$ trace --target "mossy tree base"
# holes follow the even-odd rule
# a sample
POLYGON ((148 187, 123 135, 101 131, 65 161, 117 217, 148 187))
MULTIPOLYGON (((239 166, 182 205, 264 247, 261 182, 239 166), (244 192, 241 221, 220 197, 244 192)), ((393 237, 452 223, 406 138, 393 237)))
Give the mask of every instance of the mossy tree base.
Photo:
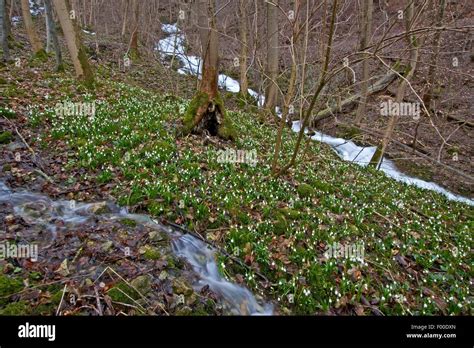
POLYGON ((236 133, 229 118, 227 117, 224 106, 219 94, 212 98, 210 95, 204 92, 198 92, 191 101, 184 117, 183 126, 180 132, 181 135, 186 135, 191 133, 200 134, 207 132, 212 136, 218 136, 223 139, 228 140, 234 140, 236 137, 236 133))

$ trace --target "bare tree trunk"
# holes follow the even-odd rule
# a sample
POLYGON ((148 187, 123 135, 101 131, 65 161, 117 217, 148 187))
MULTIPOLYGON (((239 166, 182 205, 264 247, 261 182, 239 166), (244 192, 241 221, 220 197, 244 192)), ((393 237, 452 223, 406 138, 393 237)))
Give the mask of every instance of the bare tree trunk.
POLYGON ((267 78, 269 81, 265 95, 265 109, 273 113, 277 102, 277 95, 278 89, 277 80, 279 69, 278 65, 279 57, 279 44, 278 11, 278 0, 273 0, 271 1, 267 1, 267 54, 267 78))
POLYGON ((2 47, 3 53, 3 61, 7 62, 10 60, 10 56, 8 44, 8 39, 6 26, 6 22, 8 19, 5 6, 5 0, 0 0, 0 39, 2 47))
POLYGON ((52 46, 54 48, 56 63, 56 71, 60 71, 64 70, 59 42, 56 30, 56 24, 54 18, 51 0, 44 0, 44 4, 45 8, 47 25, 48 31, 48 36, 50 37, 52 46))
POLYGON ((77 78, 83 80, 88 88, 93 88, 94 76, 91 66, 90 66, 86 52, 81 40, 80 31, 77 25, 76 20, 70 17, 71 7, 68 0, 53 0, 53 2, 57 15, 63 31, 66 42, 75 70, 77 78))
POLYGON ((200 35, 202 51, 202 76, 198 91, 189 106, 184 119, 184 126, 181 133, 186 134, 191 132, 204 133, 208 133, 213 136, 218 136, 225 139, 235 139, 235 134, 232 125, 226 114, 223 103, 218 92, 218 39, 215 15, 215 7, 214 0, 199 0, 198 4, 200 35))
MULTIPOLYGON (((295 93, 296 79, 298 73, 297 68, 298 66, 297 55, 299 39, 300 29, 299 17, 295 17, 293 25, 290 48, 292 60, 288 90, 284 100, 283 110, 280 121, 275 143, 275 147, 272 165, 272 172, 277 175, 277 167, 278 161, 282 140, 283 131, 289 114, 290 105, 293 99, 295 93)), ((294 7, 294 12, 295 16, 298 16, 300 4, 300 0, 295 0, 294 7)))
POLYGON ((132 27, 132 33, 130 41, 130 54, 132 58, 132 59, 136 59, 139 57, 138 44, 138 32, 139 8, 140 10, 139 4, 140 4, 139 0, 133 0, 132 4, 133 10, 132 27))
MULTIPOLYGON (((363 0, 362 16, 360 17, 363 19, 361 31, 360 50, 365 50, 369 44, 372 30, 372 22, 373 0, 363 0)), ((357 126, 361 121, 366 111, 366 106, 368 94, 369 82, 369 61, 366 56, 363 62, 363 68, 361 88, 361 96, 356 114, 355 121, 354 121, 357 126)))
POLYGON ((248 51, 248 28, 247 21, 248 23, 247 14, 247 8, 248 0, 240 0, 239 4, 240 26, 239 27, 241 44, 240 61, 239 60, 240 73, 240 94, 245 98, 248 94, 248 84, 247 73, 248 65, 247 67, 248 51))
POLYGON ((122 25, 121 36, 123 38, 125 38, 127 23, 127 19, 130 2, 130 0, 124 0, 125 5, 123 21, 122 25))
POLYGON ((333 0, 333 5, 327 43, 325 53, 324 63, 317 87, 315 92, 311 99, 310 104, 303 119, 301 126, 290 162, 283 168, 278 172, 278 175, 287 172, 295 163, 304 134, 305 129, 308 123, 308 121, 315 106, 321 92, 327 81, 326 79, 328 74, 329 63, 331 55, 332 46, 335 29, 337 13, 338 0, 333 0))
POLYGON ((26 29, 28 38, 32 47, 33 53, 36 55, 40 55, 44 54, 44 50, 43 45, 37 34, 35 30, 30 11, 29 2, 28 0, 21 0, 21 5, 23 21, 26 29))
POLYGON ((13 37, 11 29, 11 19, 12 15, 11 15, 13 7, 11 1, 13 0, 5 0, 5 9, 4 14, 5 26, 5 30, 7 38, 7 40, 13 40, 13 37))
MULTIPOLYGON (((433 110, 434 106, 433 100, 434 96, 434 91, 436 83, 436 77, 437 67, 440 49, 441 30, 439 30, 434 34, 433 45, 434 49, 434 53, 431 60, 428 73, 428 81, 429 91, 425 101, 433 110)), ((436 21, 436 26, 441 28, 446 7, 446 0, 439 0, 439 4, 438 15, 436 21)))
MULTIPOLYGON (((401 81, 397 89, 395 100, 396 103, 402 103, 405 95, 405 91, 408 83, 414 74, 417 64, 419 49, 419 45, 415 35, 410 35, 409 32, 413 27, 415 18, 414 13, 415 8, 414 1, 410 0, 406 0, 411 2, 410 3, 406 11, 406 38, 410 48, 410 52, 408 72, 405 74, 405 78, 401 81)), ((389 143, 397 121, 397 115, 391 115, 389 121, 388 126, 386 130, 380 147, 378 147, 370 162, 370 166, 380 166, 382 158, 389 143)))

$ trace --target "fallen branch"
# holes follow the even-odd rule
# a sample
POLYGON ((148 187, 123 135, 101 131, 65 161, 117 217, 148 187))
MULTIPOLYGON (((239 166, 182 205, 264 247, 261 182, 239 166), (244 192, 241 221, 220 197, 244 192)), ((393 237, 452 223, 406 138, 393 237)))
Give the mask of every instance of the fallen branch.
MULTIPOLYGON (((353 105, 363 96, 359 93, 351 96, 342 101, 336 105, 329 107, 319 112, 313 117, 312 122, 313 125, 318 122, 322 120, 331 116, 335 112, 353 105)), ((367 96, 374 94, 386 89, 392 82, 396 80, 397 76, 398 75, 394 72, 387 74, 369 87, 367 92, 367 96)))
MULTIPOLYGON (((451 171, 467 179, 474 183, 474 177, 460 170, 439 161, 429 156, 410 146, 396 140, 392 139, 391 141, 395 144, 410 152, 415 152, 419 156, 436 164, 442 166, 442 167, 451 171)), ((353 127, 369 134, 376 136, 383 136, 379 132, 372 130, 367 129, 362 127, 342 122, 338 122, 339 124, 344 125, 349 127, 353 127)))
POLYGON ((452 115, 447 115, 447 119, 450 120, 457 121, 455 122, 461 123, 461 126, 464 125, 471 127, 471 128, 474 127, 474 123, 467 120, 465 120, 461 119, 456 116, 452 115))

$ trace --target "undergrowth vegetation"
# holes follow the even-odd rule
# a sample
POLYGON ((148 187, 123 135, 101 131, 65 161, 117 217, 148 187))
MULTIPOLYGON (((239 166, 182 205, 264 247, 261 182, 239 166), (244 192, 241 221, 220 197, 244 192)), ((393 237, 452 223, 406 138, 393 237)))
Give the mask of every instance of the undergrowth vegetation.
MULTIPOLYGON (((286 177, 274 178, 271 174, 271 159, 276 131, 275 127, 259 123, 255 114, 242 111, 227 111, 238 136, 235 142, 209 142, 200 136, 176 137, 175 133, 190 101, 174 97, 162 96, 120 83, 101 81, 100 89, 108 91, 102 95, 86 94, 81 96, 81 102, 95 102, 96 112, 93 117, 76 115, 62 116, 55 112, 54 103, 67 101, 51 96, 48 109, 30 109, 30 124, 43 130, 37 140, 43 148, 54 149, 57 142, 64 142, 71 153, 65 170, 86 169, 88 173, 74 179, 114 184, 114 195, 121 204, 185 226, 204 235, 249 266, 244 268, 225 256, 220 259, 221 270, 228 278, 242 277, 248 286, 274 300, 283 313, 343 313, 371 314, 378 310, 387 315, 406 314, 472 314, 472 296, 469 289, 472 276, 472 248, 473 212, 470 206, 447 200, 441 195, 397 182, 375 170, 340 161, 328 146, 311 141, 304 144, 304 159, 286 177), (259 160, 255 166, 243 163, 217 163, 218 151, 227 148, 256 151, 259 160), (326 257, 325 250, 334 243, 345 245, 363 244, 363 259, 343 257, 326 257), (264 282, 260 274, 269 280, 264 282)), ((297 136, 287 129, 284 136, 281 162, 288 160, 297 136)), ((58 89, 67 89, 72 80, 60 80, 58 89)))

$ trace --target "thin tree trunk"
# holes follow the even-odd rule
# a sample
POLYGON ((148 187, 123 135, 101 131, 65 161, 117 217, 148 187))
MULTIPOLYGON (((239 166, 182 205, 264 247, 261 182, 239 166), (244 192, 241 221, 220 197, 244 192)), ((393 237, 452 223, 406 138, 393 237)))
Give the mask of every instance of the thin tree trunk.
MULTIPOLYGON (((370 42, 370 38, 372 33, 372 22, 373 0, 363 0, 363 13, 361 17, 363 20, 361 33, 360 48, 361 51, 366 49, 370 42)), ((366 106, 368 94, 369 82, 369 61, 366 56, 363 62, 363 68, 361 88, 361 96, 356 114, 355 120, 355 124, 359 125, 366 111, 366 106)))
POLYGON ((122 26, 121 37, 124 38, 125 38, 126 31, 127 25, 127 20, 128 12, 129 8, 130 0, 124 0, 125 4, 124 14, 122 26))
POLYGON ((43 45, 36 32, 34 26, 30 11, 29 2, 28 0, 21 0, 21 5, 23 21, 26 29, 28 38, 32 47, 33 53, 36 55, 41 55, 41 52, 45 52, 44 51, 43 45))
MULTIPOLYGON (((437 30, 434 35, 433 44, 434 49, 434 53, 431 60, 428 73, 428 82, 429 90, 426 102, 431 107, 429 108, 434 109, 434 105, 433 101, 434 97, 434 91, 436 83, 436 79, 437 67, 440 49, 441 30, 437 30)), ((446 0, 439 0, 439 4, 438 15, 436 21, 436 26, 441 28, 446 7, 446 0)))
POLYGON ((248 28, 247 21, 248 23, 247 14, 247 8, 248 0, 240 0, 239 3, 240 25, 239 27, 241 44, 241 48, 239 65, 240 69, 240 94, 245 98, 248 94, 248 84, 247 73, 248 65, 247 67, 248 51, 248 28))
POLYGON ((56 24, 54 18, 51 0, 44 0, 45 10, 46 14, 46 18, 48 30, 48 35, 51 40, 51 44, 53 48, 55 53, 56 65, 56 71, 62 71, 63 69, 62 55, 56 30, 56 24))
POLYGON ((267 53, 267 78, 269 81, 265 95, 265 109, 273 113, 277 102, 277 94, 278 90, 277 79, 279 70, 278 67, 279 44, 278 11, 278 0, 273 0, 271 1, 267 1, 267 53))
MULTIPOLYGON (((408 83, 414 74, 417 64, 419 48, 416 36, 408 34, 408 33, 413 26, 415 5, 413 0, 406 0, 411 1, 406 11, 406 31, 407 33, 406 38, 410 47, 409 67, 404 79, 400 83, 397 89, 395 100, 396 103, 401 103, 405 95, 405 91, 408 83)), ((387 146, 389 143, 397 122, 397 115, 391 115, 389 121, 388 126, 386 130, 380 147, 378 147, 371 160, 369 165, 379 167, 387 146)))
POLYGON ((130 43, 130 54, 133 60, 139 57, 138 44, 138 36, 139 4, 139 0, 133 0, 133 12, 132 29, 132 33, 130 43))
POLYGON ((83 80, 88 88, 92 88, 94 80, 94 75, 91 66, 90 66, 86 52, 81 40, 80 32, 75 19, 71 19, 70 15, 71 7, 68 0, 53 0, 53 2, 58 18, 61 25, 69 52, 74 65, 77 78, 83 80))
MULTIPOLYGON (((291 38, 291 43, 290 47, 292 60, 288 90, 284 101, 283 110, 279 124, 279 126, 275 143, 275 147, 273 159, 272 164, 272 172, 277 175, 277 167, 280 151, 282 140, 283 131, 288 117, 290 105, 295 93, 296 78, 298 73, 297 64, 297 55, 299 39, 300 28, 298 16, 294 20, 292 37, 291 38)), ((300 0, 296 0, 294 4, 294 12, 296 16, 299 11, 300 0)))
POLYGON ((304 132, 313 109, 314 109, 316 103, 323 88, 327 83, 326 79, 328 72, 329 64, 331 53, 333 38, 335 30, 335 25, 337 13, 338 0, 333 0, 333 5, 327 43, 325 56, 324 63, 317 87, 310 104, 307 110, 301 126, 292 156, 290 161, 287 166, 281 169, 278 174, 284 173, 295 164, 296 160, 299 150, 304 134, 304 132))
POLYGON ((8 38, 7 34, 6 21, 8 21, 8 18, 5 5, 5 0, 0 0, 0 39, 2 47, 3 53, 3 61, 7 62, 10 60, 10 56, 8 44, 8 38))

